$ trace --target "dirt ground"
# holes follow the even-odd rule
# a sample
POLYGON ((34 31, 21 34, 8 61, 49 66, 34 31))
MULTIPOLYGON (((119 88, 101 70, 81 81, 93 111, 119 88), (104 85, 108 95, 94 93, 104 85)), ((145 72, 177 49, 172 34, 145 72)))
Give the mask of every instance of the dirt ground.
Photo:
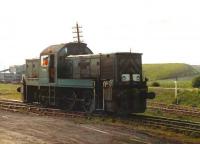
POLYGON ((139 133, 134 130, 126 129, 122 129, 119 127, 112 126, 99 124, 90 124, 83 122, 77 122, 76 120, 65 118, 61 118, 42 116, 31 115, 25 114, 8 112, 0 110, 0 144, 131 144, 168 143, 167 141, 163 142, 159 138, 154 138, 143 133, 139 133))

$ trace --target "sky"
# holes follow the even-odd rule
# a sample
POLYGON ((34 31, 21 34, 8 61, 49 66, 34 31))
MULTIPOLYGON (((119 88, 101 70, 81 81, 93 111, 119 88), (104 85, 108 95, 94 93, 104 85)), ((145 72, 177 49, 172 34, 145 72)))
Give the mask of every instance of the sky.
POLYGON ((94 53, 130 52, 130 48, 132 52, 143 53, 143 63, 184 63, 196 65, 200 65, 199 51, 200 45, 200 0, 16 0, 1 0, 0 5, 0 69, 6 68, 10 65, 16 65, 25 63, 25 59, 27 59, 39 57, 41 51, 50 45, 71 42, 73 41, 72 27, 78 22, 82 27, 83 40, 94 53))

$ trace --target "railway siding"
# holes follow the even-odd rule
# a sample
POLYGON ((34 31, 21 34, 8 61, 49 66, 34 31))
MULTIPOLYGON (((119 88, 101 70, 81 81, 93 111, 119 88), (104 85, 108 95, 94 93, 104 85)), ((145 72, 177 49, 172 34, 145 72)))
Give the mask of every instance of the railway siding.
POLYGON ((191 107, 179 105, 171 104, 170 105, 168 104, 156 102, 149 102, 149 100, 147 104, 148 109, 153 110, 160 110, 166 112, 180 115, 191 116, 196 117, 200 117, 200 108, 191 107))
MULTIPOLYGON (((130 121, 140 123, 138 124, 154 127, 159 127, 166 128, 171 130, 189 135, 193 135, 196 137, 200 137, 200 123, 185 121, 175 119, 171 119, 163 117, 157 117, 141 115, 131 115, 127 118, 119 118, 120 120, 125 121, 130 121)), ((12 101, 0 100, 0 109, 9 111, 26 113, 40 115, 52 116, 67 117, 84 117, 82 118, 89 116, 84 112, 66 112, 59 109, 49 108, 45 108, 38 106, 31 105, 29 104, 25 104, 20 102, 12 101)), ((94 114, 93 117, 98 117, 103 115, 98 114, 94 114)))

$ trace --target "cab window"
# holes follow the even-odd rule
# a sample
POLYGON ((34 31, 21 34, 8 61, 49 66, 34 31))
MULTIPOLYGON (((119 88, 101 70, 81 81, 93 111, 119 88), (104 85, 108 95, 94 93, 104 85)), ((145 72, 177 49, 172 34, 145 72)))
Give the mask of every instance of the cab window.
POLYGON ((41 66, 43 67, 47 67, 49 62, 49 56, 48 55, 45 55, 41 56, 41 66))

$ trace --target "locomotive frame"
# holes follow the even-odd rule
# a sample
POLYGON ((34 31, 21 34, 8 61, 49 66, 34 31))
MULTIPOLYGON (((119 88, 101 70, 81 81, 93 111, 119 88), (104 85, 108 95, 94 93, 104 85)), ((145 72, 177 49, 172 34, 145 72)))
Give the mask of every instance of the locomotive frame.
POLYGON ((144 112, 146 108, 146 99, 155 97, 155 93, 148 93, 148 90, 146 80, 143 80, 141 54, 137 53, 125 53, 97 54, 95 56, 85 43, 77 42, 79 43, 70 43, 50 46, 41 52, 39 59, 26 59, 26 71, 25 76, 23 79, 23 87, 22 91, 23 95, 23 101, 29 103, 39 103, 46 106, 55 106, 70 110, 74 109, 77 110, 83 110, 89 112, 100 110, 109 112, 126 113, 133 113, 144 112))

